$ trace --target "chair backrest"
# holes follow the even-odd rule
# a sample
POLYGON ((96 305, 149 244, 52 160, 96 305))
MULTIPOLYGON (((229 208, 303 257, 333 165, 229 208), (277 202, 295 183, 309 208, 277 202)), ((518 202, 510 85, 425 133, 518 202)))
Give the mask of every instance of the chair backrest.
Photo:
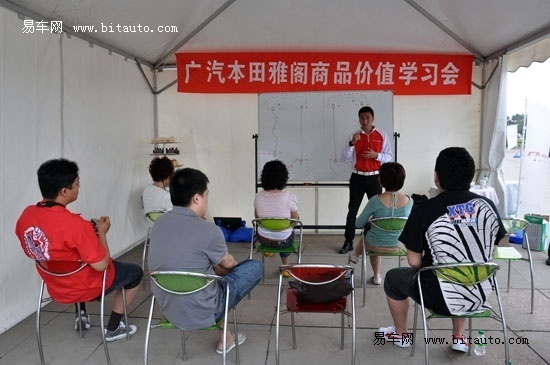
POLYGON ((156 219, 165 213, 165 211, 153 211, 146 213, 145 216, 149 224, 150 222, 151 226, 156 220, 156 219))
POLYGON ((257 218, 252 221, 253 224, 257 224, 263 228, 272 231, 282 231, 289 228, 302 224, 301 221, 292 218, 270 217, 266 217, 264 218, 257 218))
POLYGON ((521 219, 517 218, 503 218, 502 221, 508 235, 513 234, 526 229, 529 224, 526 220, 521 219))
POLYGON ((154 271, 149 274, 152 282, 164 291, 177 295, 186 295, 195 293, 207 287, 217 280, 221 280, 222 277, 215 275, 186 271, 154 271))
POLYGON ((35 262, 37 269, 47 274, 58 277, 62 277, 69 276, 75 274, 80 271, 87 266, 87 263, 80 261, 56 261, 52 260, 48 261, 44 260, 35 260, 35 262))
POLYGON ((448 282, 464 286, 471 286, 476 285, 493 277, 500 268, 498 264, 494 263, 477 263, 466 263, 446 264, 422 268, 421 270, 433 270, 437 277, 448 282))
POLYGON ((351 266, 323 264, 293 264, 291 265, 284 265, 280 266, 280 270, 287 270, 291 277, 301 282, 312 285, 321 285, 330 283, 348 275, 349 271, 354 269, 351 266))
POLYGON ((377 228, 383 231, 392 232, 399 231, 403 229, 407 221, 407 217, 384 217, 382 218, 374 218, 369 220, 369 224, 370 223, 377 228))

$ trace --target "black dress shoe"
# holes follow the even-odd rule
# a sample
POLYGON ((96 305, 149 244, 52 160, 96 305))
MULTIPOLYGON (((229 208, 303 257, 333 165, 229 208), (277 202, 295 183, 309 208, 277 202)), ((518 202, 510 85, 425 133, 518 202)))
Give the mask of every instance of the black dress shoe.
POLYGON ((345 254, 353 250, 353 243, 351 242, 345 242, 341 249, 339 251, 340 254, 345 254))
POLYGON ((550 256, 548 259, 547 257, 546 264, 546 265, 550 266, 550 256))

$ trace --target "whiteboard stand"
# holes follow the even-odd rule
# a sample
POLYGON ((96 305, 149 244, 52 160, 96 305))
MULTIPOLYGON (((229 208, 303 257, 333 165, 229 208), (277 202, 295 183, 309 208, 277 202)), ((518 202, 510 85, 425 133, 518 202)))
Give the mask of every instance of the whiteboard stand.
POLYGON ((400 133, 396 132, 393 133, 394 141, 394 162, 397 162, 397 141, 399 137, 400 139, 400 133))
MULTIPOLYGON (((255 150, 255 180, 257 183, 258 179, 258 135, 257 133, 252 135, 252 139, 254 140, 255 150)), ((256 182, 255 187, 255 195, 258 191, 258 185, 256 182)))

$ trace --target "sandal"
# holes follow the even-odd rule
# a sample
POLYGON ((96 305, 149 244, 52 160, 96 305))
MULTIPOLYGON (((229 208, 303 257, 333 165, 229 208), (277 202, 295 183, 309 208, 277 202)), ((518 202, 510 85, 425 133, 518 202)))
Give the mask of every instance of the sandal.
MULTIPOLYGON (((238 333, 237 337, 238 339, 238 343, 239 347, 242 343, 244 343, 246 339, 246 335, 243 333, 238 333)), ((227 348, 226 353, 228 353, 235 348, 236 345, 235 340, 234 338, 233 341, 227 345, 227 348)), ((218 354, 223 355, 223 349, 221 348, 217 348, 216 351, 218 354)))

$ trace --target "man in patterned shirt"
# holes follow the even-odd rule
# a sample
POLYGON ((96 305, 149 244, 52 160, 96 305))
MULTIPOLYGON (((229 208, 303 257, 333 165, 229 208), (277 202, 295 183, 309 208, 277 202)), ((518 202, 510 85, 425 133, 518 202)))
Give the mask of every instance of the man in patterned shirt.
MULTIPOLYGON (((475 174, 475 162, 466 149, 459 147, 449 147, 440 152, 435 165, 434 181, 441 193, 437 196, 413 208, 406 225, 399 239, 406 246, 409 268, 394 268, 387 273, 384 287, 395 326, 379 328, 378 333, 383 333, 385 338, 399 347, 410 347, 412 340, 407 333, 407 315, 409 307, 408 296, 419 303, 420 299, 416 274, 421 267, 464 262, 491 262, 494 248, 505 235, 505 230, 493 201, 468 191, 475 174)), ((442 282, 431 272, 427 272, 421 276, 425 306, 442 315, 460 315, 466 307, 470 310, 481 310, 487 306, 486 302, 492 290, 491 285, 487 282, 468 293, 453 293, 449 296, 449 283, 442 282)), ((452 349, 456 351, 468 352, 468 344, 464 339, 464 318, 453 318, 453 340, 452 349)))

